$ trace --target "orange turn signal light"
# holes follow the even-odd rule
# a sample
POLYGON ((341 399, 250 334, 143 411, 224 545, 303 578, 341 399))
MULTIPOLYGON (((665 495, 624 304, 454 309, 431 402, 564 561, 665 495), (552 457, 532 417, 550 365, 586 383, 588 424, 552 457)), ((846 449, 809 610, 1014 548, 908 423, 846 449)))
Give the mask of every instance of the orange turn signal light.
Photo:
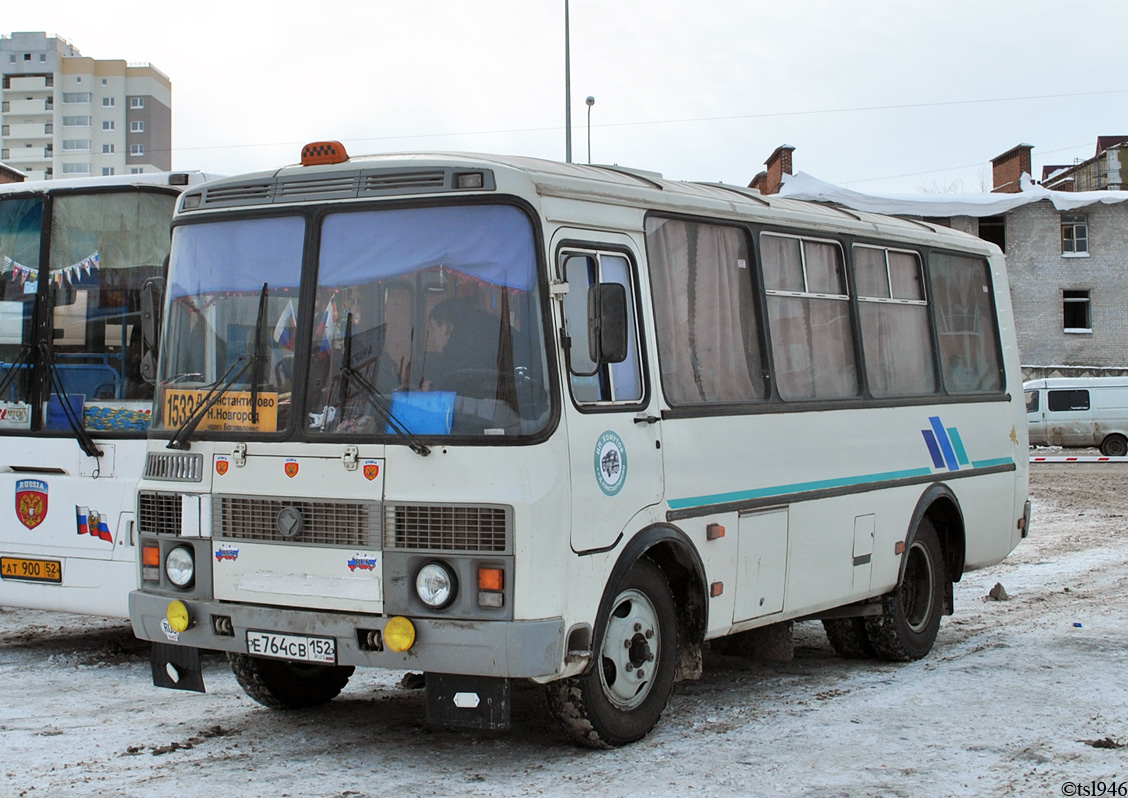
POLYGON ((491 568, 481 567, 478 573, 478 586, 480 591, 502 592, 504 587, 504 570, 500 568, 491 568))
POLYGON ((143 565, 148 566, 160 566, 160 553, 159 546, 155 545, 147 545, 143 547, 142 558, 143 565))

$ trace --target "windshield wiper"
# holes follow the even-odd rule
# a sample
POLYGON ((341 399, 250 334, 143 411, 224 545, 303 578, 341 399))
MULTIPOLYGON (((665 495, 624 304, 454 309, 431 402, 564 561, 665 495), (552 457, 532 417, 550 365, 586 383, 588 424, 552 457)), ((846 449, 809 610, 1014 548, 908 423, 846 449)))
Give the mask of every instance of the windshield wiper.
POLYGON ((78 418, 72 406, 57 365, 54 361, 47 343, 43 342, 39 344, 41 360, 47 367, 51 383, 60 400, 64 415, 75 436, 77 442, 84 453, 88 456, 96 459, 103 456, 103 451, 98 447, 89 431, 85 428, 83 419, 78 418))
POLYGON ((189 437, 196 429, 208 412, 232 386, 239 379, 252 367, 251 404, 251 425, 258 425, 257 402, 258 397, 257 384, 259 372, 259 362, 263 356, 261 352, 261 336, 266 306, 265 301, 269 284, 264 283, 260 296, 255 328, 255 341, 250 358, 242 355, 236 359, 220 379, 216 381, 200 403, 192 410, 165 447, 171 449, 190 449, 189 437), (236 372, 232 373, 241 361, 244 365, 236 372))
POLYGON ((342 364, 339 371, 340 379, 340 400, 341 414, 343 414, 350 381, 354 381, 384 418, 389 427, 400 437, 404 439, 411 450, 422 456, 428 456, 432 450, 423 443, 395 417, 385 396, 361 374, 352 368, 352 312, 346 316, 345 334, 342 349, 342 364))
POLYGON ((257 426, 259 418, 257 409, 258 397, 258 386, 261 373, 261 363, 262 359, 261 342, 266 306, 268 284, 264 282, 260 295, 254 335, 254 341, 252 358, 251 389, 251 403, 250 418, 252 426, 257 426))
POLYGON ((188 438, 196 429, 208 412, 231 387, 236 381, 244 375, 253 363, 253 359, 241 355, 231 365, 220 380, 214 383, 203 399, 192 411, 170 439, 166 447, 170 449, 190 449, 188 438), (242 361, 243 365, 237 372, 231 373, 242 361))

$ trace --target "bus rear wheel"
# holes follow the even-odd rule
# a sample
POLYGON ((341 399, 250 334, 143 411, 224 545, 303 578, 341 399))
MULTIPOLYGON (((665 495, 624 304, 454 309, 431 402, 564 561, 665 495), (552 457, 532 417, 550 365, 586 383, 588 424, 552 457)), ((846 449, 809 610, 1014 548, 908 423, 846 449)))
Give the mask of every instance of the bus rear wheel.
POLYGON ((242 689, 253 699, 263 705, 275 709, 304 709, 322 705, 336 697, 346 685, 354 670, 353 666, 336 666, 294 662, 256 657, 243 654, 227 653, 233 672, 242 689))
POLYGON ((906 560, 903 578, 897 588, 883 596, 881 602, 882 614, 866 617, 865 622, 867 636, 876 656, 893 661, 910 661, 922 658, 930 651, 937 635, 944 606, 946 571, 938 537, 931 522, 925 517, 920 523, 905 555, 906 560))
POLYGON ((606 618, 597 661, 587 674, 546 684, 546 696, 550 712, 565 735, 574 742, 593 748, 612 748, 640 740, 654 727, 666 706, 673 687, 678 647, 676 608, 668 582, 660 570, 649 561, 639 560, 618 587, 606 618))

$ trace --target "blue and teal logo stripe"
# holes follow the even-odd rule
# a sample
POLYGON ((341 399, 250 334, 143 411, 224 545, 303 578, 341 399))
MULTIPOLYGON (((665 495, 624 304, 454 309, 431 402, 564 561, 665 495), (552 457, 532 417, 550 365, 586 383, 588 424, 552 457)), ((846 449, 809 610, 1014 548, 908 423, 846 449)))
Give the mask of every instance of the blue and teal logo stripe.
POLYGON ((923 435, 935 468, 946 468, 950 471, 958 471, 961 466, 969 466, 970 462, 958 431, 956 427, 945 428, 937 415, 929 418, 930 428, 922 430, 923 435))

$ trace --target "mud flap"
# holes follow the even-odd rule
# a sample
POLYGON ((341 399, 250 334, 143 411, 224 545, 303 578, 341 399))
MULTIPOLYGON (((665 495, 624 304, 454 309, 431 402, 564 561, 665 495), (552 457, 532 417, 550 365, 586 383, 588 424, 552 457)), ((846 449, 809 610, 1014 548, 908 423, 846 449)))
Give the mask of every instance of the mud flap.
POLYGON ((425 676, 427 722, 431 725, 491 730, 504 730, 510 726, 511 694, 511 682, 505 678, 434 673, 428 672, 425 676))
POLYGON ((199 649, 162 643, 154 642, 151 657, 152 678, 155 686, 204 693, 205 689, 202 674, 202 669, 199 649))

